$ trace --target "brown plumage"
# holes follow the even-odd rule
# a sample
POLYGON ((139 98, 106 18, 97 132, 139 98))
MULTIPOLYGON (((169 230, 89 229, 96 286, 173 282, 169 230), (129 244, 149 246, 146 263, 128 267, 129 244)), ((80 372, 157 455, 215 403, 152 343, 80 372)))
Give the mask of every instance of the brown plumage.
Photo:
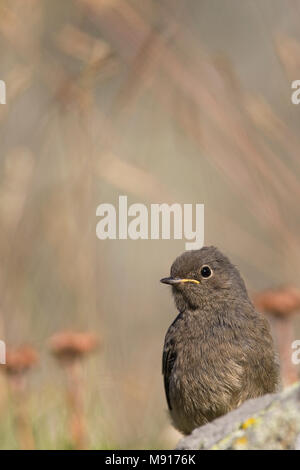
POLYGON ((162 279, 161 282, 172 285, 174 300, 179 313, 167 332, 163 352, 163 371, 166 396, 170 413, 174 426, 184 434, 188 434, 194 429, 222 415, 239 406, 245 400, 276 391, 279 381, 279 369, 267 320, 256 311, 248 296, 245 285, 236 267, 221 253, 214 247, 205 247, 200 250, 188 251, 177 258, 171 268, 171 277, 162 279))

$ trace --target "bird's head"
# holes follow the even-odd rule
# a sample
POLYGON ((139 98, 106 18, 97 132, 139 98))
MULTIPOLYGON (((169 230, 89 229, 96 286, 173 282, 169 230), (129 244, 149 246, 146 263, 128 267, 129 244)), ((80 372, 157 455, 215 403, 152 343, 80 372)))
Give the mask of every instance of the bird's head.
POLYGON ((161 279, 162 283, 171 285, 176 305, 179 311, 185 310, 186 308, 193 309, 200 308, 212 302, 218 303, 237 298, 248 298, 245 285, 236 267, 216 248, 212 246, 210 247, 204 247, 199 250, 186 251, 175 260, 171 268, 170 277, 161 279))

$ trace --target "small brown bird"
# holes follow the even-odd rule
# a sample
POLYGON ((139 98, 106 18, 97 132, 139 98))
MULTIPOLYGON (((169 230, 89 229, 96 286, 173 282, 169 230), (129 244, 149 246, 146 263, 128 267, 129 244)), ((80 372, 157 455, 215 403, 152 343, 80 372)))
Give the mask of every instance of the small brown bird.
POLYGON ((171 268, 171 277, 162 279, 161 283, 170 284, 179 314, 169 328, 166 335, 163 353, 163 372, 166 397, 170 413, 174 426, 184 434, 189 434, 194 429, 236 408, 245 400, 276 391, 279 381, 279 368, 268 323, 266 319, 256 311, 248 296, 245 285, 236 267, 232 265, 228 258, 214 247, 204 247, 200 250, 188 251, 177 258, 171 268))

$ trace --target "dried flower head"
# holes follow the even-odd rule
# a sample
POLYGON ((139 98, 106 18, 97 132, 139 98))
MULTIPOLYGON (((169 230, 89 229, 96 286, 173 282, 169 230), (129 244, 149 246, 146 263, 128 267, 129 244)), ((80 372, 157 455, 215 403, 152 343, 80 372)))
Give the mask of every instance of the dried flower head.
POLYGON ((6 361, 5 370, 8 375, 18 375, 23 373, 27 371, 35 365, 37 364, 38 360, 38 355, 36 351, 33 347, 27 345, 12 349, 8 349, 6 353, 6 361))
POLYGON ((283 383, 285 385, 292 384, 298 380, 298 373, 296 367, 291 360, 291 347, 294 337, 294 330, 293 326, 292 315, 300 311, 300 290, 291 286, 283 286, 283 287, 263 291, 254 298, 254 302, 257 308, 258 309, 272 316, 272 321, 281 363, 281 368, 283 383))
POLYGON ((295 287, 291 286, 284 286, 279 288, 266 290, 256 295, 254 299, 255 306, 260 310, 266 313, 270 313, 276 316, 282 316, 280 317, 288 316, 300 310, 300 290, 295 287))
POLYGON ((64 361, 72 361, 81 358, 89 353, 95 349, 99 345, 98 339, 95 334, 87 332, 83 333, 67 331, 57 333, 51 337, 49 343, 51 351, 59 360, 64 361))

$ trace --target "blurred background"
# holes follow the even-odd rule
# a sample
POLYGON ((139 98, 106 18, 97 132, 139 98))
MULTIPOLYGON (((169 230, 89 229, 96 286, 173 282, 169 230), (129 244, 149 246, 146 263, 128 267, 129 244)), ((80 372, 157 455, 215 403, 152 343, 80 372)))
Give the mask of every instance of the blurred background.
MULTIPOLYGON (((185 248, 185 240, 97 240, 96 235, 96 207, 105 201, 118 207, 118 195, 128 195, 128 203, 205 203, 205 244, 214 244, 225 252, 239 268, 252 295, 281 285, 294 286, 295 307, 277 310, 296 311, 300 271, 300 165, 299 150, 300 108, 291 103, 291 82, 300 78, 300 0, 225 0, 63 0, 0 0, 0 79, 6 82, 8 104, 0 106, 0 338, 7 343, 8 365, 0 369, 0 448, 22 448, 55 449, 83 447, 98 449, 117 448, 173 448, 179 438, 169 425, 161 373, 161 352, 166 330, 176 314, 169 290, 158 283, 161 277, 168 275, 171 263, 185 248), (76 332, 96 335, 98 344, 87 336, 76 336, 76 332)), ((298 315, 286 316, 281 325, 292 337, 300 339, 298 315)))

